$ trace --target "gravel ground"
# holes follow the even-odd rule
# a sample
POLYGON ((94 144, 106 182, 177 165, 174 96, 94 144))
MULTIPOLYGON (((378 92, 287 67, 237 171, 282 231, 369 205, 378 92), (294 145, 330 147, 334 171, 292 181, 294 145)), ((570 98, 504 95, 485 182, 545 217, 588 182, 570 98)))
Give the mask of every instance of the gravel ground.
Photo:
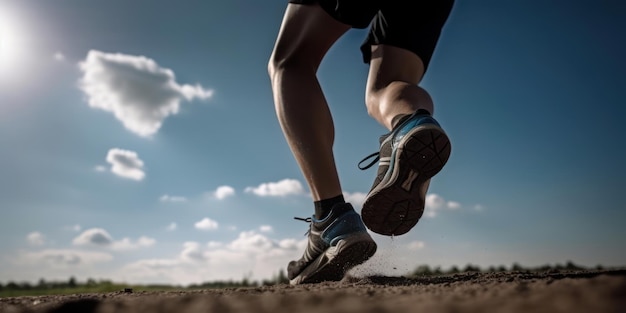
POLYGON ((44 312, 48 313, 71 312, 97 313, 120 312, 179 312, 184 313, 207 312, 233 313, 244 312, 357 312, 361 313, 396 312, 525 312, 626 312, 626 268, 600 271, 552 271, 540 273, 528 272, 472 273, 416 278, 374 276, 363 278, 347 278, 339 282, 292 286, 288 285, 188 291, 142 292, 127 293, 122 291, 113 293, 26 297, 0 298, 0 312, 44 312))

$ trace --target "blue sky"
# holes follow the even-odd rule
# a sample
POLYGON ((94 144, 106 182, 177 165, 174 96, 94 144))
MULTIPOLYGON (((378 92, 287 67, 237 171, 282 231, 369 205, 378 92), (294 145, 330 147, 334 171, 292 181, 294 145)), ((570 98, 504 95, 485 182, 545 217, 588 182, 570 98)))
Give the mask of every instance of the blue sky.
MULTIPOLYGON (((287 1, 151 1, 1 0, 0 5, 0 205, 0 283, 12 280, 104 278, 137 283, 158 282, 184 284, 211 280, 270 277, 303 252, 307 225, 292 218, 311 215, 313 207, 307 188, 276 121, 266 66, 287 1)), ((354 273, 402 275, 418 266, 510 265, 514 262, 530 266, 572 261, 585 265, 625 266, 626 210, 621 194, 626 190, 626 110, 624 106, 626 75, 626 4, 619 1, 457 1, 422 84, 435 100, 435 115, 451 137, 453 149, 449 165, 431 182, 425 215, 410 233, 394 238, 374 236, 380 246, 376 257, 354 273)), ((363 101, 367 69, 358 49, 366 31, 354 30, 343 36, 321 65, 319 76, 334 115, 336 130, 335 153, 345 195, 358 209, 376 171, 359 171, 356 165, 363 157, 377 150, 377 139, 385 130, 367 115, 363 101)))

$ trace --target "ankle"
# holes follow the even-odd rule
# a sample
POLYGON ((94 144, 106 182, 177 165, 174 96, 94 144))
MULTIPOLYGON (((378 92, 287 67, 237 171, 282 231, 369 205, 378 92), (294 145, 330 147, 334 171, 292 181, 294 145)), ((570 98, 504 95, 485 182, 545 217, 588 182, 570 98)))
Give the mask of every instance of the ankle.
POLYGON ((346 203, 342 194, 331 198, 319 200, 314 202, 315 210, 315 218, 319 220, 325 218, 331 211, 333 207, 337 204, 341 204, 346 203))
POLYGON ((422 109, 418 109, 417 111, 411 114, 405 113, 407 114, 399 114, 393 117, 391 124, 392 129, 394 129, 412 116, 415 115, 431 115, 431 114, 428 110, 422 109))

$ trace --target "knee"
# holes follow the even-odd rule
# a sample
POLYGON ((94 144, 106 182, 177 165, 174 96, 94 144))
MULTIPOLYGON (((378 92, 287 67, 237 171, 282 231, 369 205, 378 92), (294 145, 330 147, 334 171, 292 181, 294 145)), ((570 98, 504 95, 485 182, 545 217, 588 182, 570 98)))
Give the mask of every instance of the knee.
POLYGON ((274 78, 280 67, 281 63, 275 56, 276 55, 272 54, 268 62, 267 67, 268 74, 272 80, 274 78))
POLYGON ((269 76, 272 80, 286 72, 296 72, 301 74, 305 74, 310 72, 315 74, 315 67, 313 63, 305 57, 300 55, 286 54, 281 54, 274 52, 270 57, 267 68, 269 76))

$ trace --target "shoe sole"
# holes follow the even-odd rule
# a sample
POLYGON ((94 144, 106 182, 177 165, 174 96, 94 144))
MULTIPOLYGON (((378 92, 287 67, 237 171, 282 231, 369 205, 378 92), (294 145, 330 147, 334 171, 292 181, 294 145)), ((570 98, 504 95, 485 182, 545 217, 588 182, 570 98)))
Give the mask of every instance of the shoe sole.
POLYGON ((296 277, 290 281, 290 285, 318 283, 326 281, 338 281, 342 280, 346 272, 355 266, 361 264, 369 259, 376 251, 377 245, 368 233, 361 233, 341 239, 335 246, 329 248, 316 259, 296 277))
POLYGON ((437 174, 444 166, 448 160, 451 152, 451 145, 448 137, 442 129, 435 125, 423 125, 411 130, 401 139, 394 157, 392 154, 393 169, 390 177, 387 181, 383 181, 370 192, 363 205, 361 213, 364 224, 371 230, 376 233, 389 236, 405 234, 415 226, 423 214, 425 201, 423 197, 426 193, 431 178, 437 174))

